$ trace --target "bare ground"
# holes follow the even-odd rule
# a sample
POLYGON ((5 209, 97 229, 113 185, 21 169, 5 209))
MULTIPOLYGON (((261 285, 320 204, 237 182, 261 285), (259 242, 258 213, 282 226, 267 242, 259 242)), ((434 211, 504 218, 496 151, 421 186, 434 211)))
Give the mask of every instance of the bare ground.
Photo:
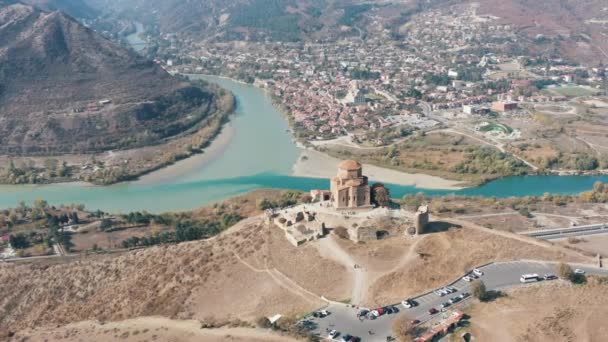
POLYGON ((396 269, 379 278, 370 288, 369 304, 375 304, 395 303, 403 298, 416 295, 443 284, 448 283, 475 266, 494 261, 521 259, 584 261, 588 259, 574 252, 539 243, 534 245, 534 240, 521 239, 516 235, 504 232, 496 232, 485 229, 472 228, 469 224, 464 228, 449 228, 448 230, 420 236, 409 259, 396 269))
POLYGON ((254 223, 212 240, 175 245, 154 247, 117 256, 100 256, 84 258, 77 261, 48 265, 0 265, 0 292, 7 294, 0 299, 0 326, 18 330, 29 327, 51 325, 62 325, 90 319, 113 321, 144 316, 159 315, 171 318, 223 321, 242 320, 252 321, 259 317, 277 314, 294 315, 306 313, 325 304, 316 294, 326 293, 341 296, 349 291, 349 284, 342 281, 347 274, 341 266, 320 257, 315 248, 299 249, 281 241, 268 241, 267 227, 260 227, 254 223), (266 254, 271 249, 273 254, 266 254))
POLYGON ((604 322, 604 318, 608 316, 608 283, 590 280, 588 284, 575 286, 562 282, 532 286, 508 291, 507 296, 490 303, 480 303, 473 306, 468 313, 471 317, 471 325, 468 329, 477 340, 502 342, 513 341, 521 342, 526 341, 550 342, 557 341, 603 341, 608 335, 608 327, 604 322))
POLYGON ((201 322, 192 320, 185 321, 172 320, 160 317, 142 317, 134 319, 116 322, 109 322, 85 321, 60 327, 48 329, 36 329, 20 332, 12 339, 17 341, 27 338, 28 341, 64 341, 69 342, 84 341, 83 336, 86 336, 86 341, 101 342, 112 340, 119 340, 129 342, 166 341, 199 342, 217 342, 221 341, 248 342, 264 342, 297 341, 289 336, 282 336, 269 331, 243 327, 226 327, 210 329, 201 329, 201 322))

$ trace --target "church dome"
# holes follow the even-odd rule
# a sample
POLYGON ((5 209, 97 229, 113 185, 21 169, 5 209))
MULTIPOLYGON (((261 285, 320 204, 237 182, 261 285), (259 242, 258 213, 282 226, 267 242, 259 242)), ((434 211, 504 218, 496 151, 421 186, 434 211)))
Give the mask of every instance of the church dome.
POLYGON ((358 162, 353 160, 344 160, 346 161, 342 161, 338 166, 338 168, 344 170, 349 171, 353 171, 362 169, 362 165, 358 162))

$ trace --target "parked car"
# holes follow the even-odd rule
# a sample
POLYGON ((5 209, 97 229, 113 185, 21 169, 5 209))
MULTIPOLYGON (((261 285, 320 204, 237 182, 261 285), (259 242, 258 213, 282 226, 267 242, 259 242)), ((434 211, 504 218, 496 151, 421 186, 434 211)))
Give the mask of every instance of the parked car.
POLYGON ((352 340, 353 336, 349 334, 344 334, 346 335, 342 335, 341 341, 344 342, 350 342, 352 340))
POLYGON ((446 295, 451 293, 451 291, 447 290, 449 289, 443 288, 439 290, 443 295, 446 295))
POLYGON ((464 293, 461 293, 459 297, 462 299, 466 298, 467 297, 471 295, 467 292, 462 292, 464 293))
POLYGON ((407 299, 402 301, 402 305, 406 308, 412 308, 418 305, 416 301, 412 299, 407 299))
POLYGON ((585 271, 581 269, 575 269, 574 272, 576 274, 585 274, 585 271))
POLYGON ((328 335, 330 339, 331 338, 333 339, 339 336, 340 334, 339 332, 334 329, 330 331, 328 335))
POLYGON ((545 280, 553 280, 559 278, 556 275, 552 274, 545 274, 544 277, 545 280))
POLYGON ((457 289, 453 287, 449 286, 447 286, 446 289, 450 291, 452 293, 457 292, 457 289))
POLYGON ((478 279, 479 277, 479 276, 473 273, 470 273, 467 275, 473 279, 478 279))
POLYGON ((319 318, 323 318, 329 315, 330 313, 326 310, 318 310, 320 311, 313 312, 313 317, 319 318))
POLYGON ((474 272, 472 273, 478 276, 483 276, 484 274, 481 270, 477 269, 475 269, 471 272, 474 272))
POLYGON ((448 301, 452 304, 459 302, 462 298, 461 299, 458 295, 457 297, 453 297, 448 301))
POLYGON ((438 313, 438 310, 434 308, 432 308, 428 310, 429 315, 433 315, 438 313))
POLYGON ((434 293, 439 296, 441 297, 445 295, 444 293, 439 290, 435 290, 434 293))
POLYGON ((394 313, 394 311, 392 307, 386 307, 385 309, 385 313, 389 315, 394 313))
POLYGON ((471 278, 471 277, 467 275, 468 276, 464 276, 462 279, 465 281, 470 282, 474 280, 471 278))
POLYGON ((412 325, 416 325, 420 323, 421 321, 417 319, 413 320, 411 322, 412 325))
POLYGON ((378 308, 372 311, 371 310, 371 315, 377 317, 378 317, 384 314, 385 313, 385 309, 383 308, 378 308))
POLYGON ((361 309, 357 314, 358 317, 362 316, 366 316, 370 311, 366 309, 361 309))
POLYGON ((449 307, 451 305, 450 302, 445 302, 441 304, 441 308, 443 308, 441 309, 449 307))
POLYGON ((357 337, 358 336, 355 336, 351 337, 351 338, 349 342, 361 342, 361 338, 357 337))

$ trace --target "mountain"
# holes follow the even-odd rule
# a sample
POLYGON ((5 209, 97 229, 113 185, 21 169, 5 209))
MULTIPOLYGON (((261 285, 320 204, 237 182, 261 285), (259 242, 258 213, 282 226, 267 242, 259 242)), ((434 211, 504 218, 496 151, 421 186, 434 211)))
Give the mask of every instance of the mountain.
POLYGON ((453 5, 474 4, 478 7, 478 13, 497 17, 502 24, 512 25, 531 39, 523 44, 532 51, 541 54, 553 49, 567 57, 586 62, 608 59, 608 41, 605 30, 608 14, 608 7, 605 0, 545 0, 541 1, 527 0, 415 0, 407 1, 385 0, 368 1, 362 0, 226 0, 134 0, 127 2, 119 0, 87 0, 92 7, 122 15, 127 15, 158 26, 161 32, 179 34, 193 40, 239 40, 262 41, 268 40, 283 41, 332 41, 348 36, 376 37, 404 24, 413 15, 425 15, 428 11, 443 10, 453 5), (535 40, 540 35, 547 39, 540 48, 535 40))
POLYGON ((60 11, 65 13, 71 16, 81 18, 92 18, 98 15, 99 11, 90 6, 86 1, 80 0, 22 0, 21 2, 34 6, 46 11, 60 11))
POLYGON ((244 40, 261 41, 265 40, 288 41, 315 39, 331 39, 339 34, 342 26, 352 26, 361 19, 363 14, 375 8, 397 8, 396 15, 410 8, 410 3, 391 4, 380 0, 378 4, 353 0, 328 1, 324 0, 193 0, 189 1, 173 0, 135 0, 127 3, 119 0, 88 0, 92 6, 109 10, 121 15, 128 14, 136 17, 139 21, 158 24, 162 33, 178 33, 193 38, 223 40, 244 40))
MULTIPOLYGON (((608 3, 604 0, 545 0, 541 1, 527 0, 486 0, 479 3, 480 7, 478 13, 483 14, 488 14, 498 17, 501 23, 513 25, 519 29, 521 33, 533 38, 541 37, 550 44, 564 56, 581 61, 595 64, 599 60, 608 60, 608 43, 606 25, 608 21, 608 3)), ((528 44, 532 51, 540 53, 536 44, 528 44)))
POLYGON ((213 94, 205 89, 176 79, 152 62, 127 49, 117 46, 61 12, 44 12, 31 6, 20 4, 8 5, 0 8, 0 153, 12 155, 43 155, 47 154, 97 152, 112 149, 128 148, 159 143, 193 128, 207 115, 215 98, 213 94))

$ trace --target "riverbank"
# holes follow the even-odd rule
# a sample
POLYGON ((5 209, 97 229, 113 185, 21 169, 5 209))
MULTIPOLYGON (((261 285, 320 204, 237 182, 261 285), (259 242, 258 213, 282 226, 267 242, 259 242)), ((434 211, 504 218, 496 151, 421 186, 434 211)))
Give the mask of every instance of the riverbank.
POLYGON ((176 162, 173 164, 141 176, 136 180, 129 183, 136 185, 151 185, 170 182, 185 177, 192 172, 205 167, 210 164, 224 152, 235 135, 235 130, 232 123, 228 121, 223 127, 218 134, 204 150, 200 153, 176 162))
MULTIPOLYGON (((460 190, 464 188, 463 183, 458 181, 444 179, 439 177, 422 174, 415 174, 405 173, 368 164, 363 165, 364 174, 374 181, 405 186, 412 186, 417 188, 437 190, 460 190)), ((297 161, 293 166, 292 175, 298 177, 321 178, 330 178, 336 175, 337 170, 337 166, 341 160, 330 156, 315 150, 300 147, 300 155, 297 161)))
POLYGON ((224 91, 218 86, 212 84, 206 87, 215 95, 215 100, 207 108, 208 115, 203 118, 193 127, 185 131, 156 144, 120 150, 113 150, 96 153, 65 154, 40 156, 0 156, 0 169, 6 169, 10 168, 11 172, 0 175, 0 184, 31 184, 42 185, 63 184, 83 181, 95 185, 104 186, 135 181, 144 176, 158 172, 180 161, 203 154, 223 131, 225 126, 229 124, 236 107, 236 100, 232 93, 224 91))

